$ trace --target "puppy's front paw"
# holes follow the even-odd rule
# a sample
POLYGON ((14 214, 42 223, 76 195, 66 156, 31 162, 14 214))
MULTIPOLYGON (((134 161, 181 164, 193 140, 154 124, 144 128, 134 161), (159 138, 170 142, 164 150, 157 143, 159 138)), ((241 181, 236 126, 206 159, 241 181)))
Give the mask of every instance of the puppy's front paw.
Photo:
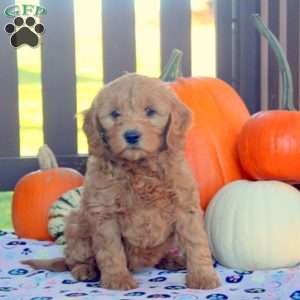
POLYGON ((214 289, 220 286, 221 284, 216 272, 214 270, 206 269, 200 269, 199 271, 195 271, 189 272, 188 273, 186 278, 188 287, 194 289, 214 289))
POLYGON ((92 265, 86 264, 77 264, 72 268, 71 273, 74 278, 79 281, 91 280, 97 278, 97 274, 98 275, 95 269, 92 265))
POLYGON ((106 275, 102 274, 101 283, 101 287, 103 288, 117 290, 128 290, 137 288, 138 286, 136 282, 133 278, 131 274, 124 274, 106 275))

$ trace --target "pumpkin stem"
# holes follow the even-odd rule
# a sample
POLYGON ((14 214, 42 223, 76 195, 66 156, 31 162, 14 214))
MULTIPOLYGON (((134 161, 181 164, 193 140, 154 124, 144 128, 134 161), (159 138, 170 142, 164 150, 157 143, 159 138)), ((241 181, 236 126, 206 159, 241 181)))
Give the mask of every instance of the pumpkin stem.
POLYGON ((163 81, 169 82, 174 81, 179 77, 183 75, 182 74, 181 68, 183 52, 178 49, 174 48, 176 49, 173 49, 170 57, 166 65, 163 70, 162 75, 161 73, 160 79, 163 81))
POLYGON ((37 159, 38 157, 39 166, 41 170, 45 170, 58 167, 58 164, 55 156, 52 150, 46 144, 42 146, 39 149, 37 159))
POLYGON ((282 87, 281 95, 280 99, 282 99, 281 108, 289 110, 296 110, 294 105, 293 98, 293 84, 291 72, 286 56, 278 40, 274 35, 263 22, 261 18, 258 14, 253 14, 252 17, 256 28, 259 32, 261 34, 266 38, 269 44, 275 55, 281 73, 282 87))

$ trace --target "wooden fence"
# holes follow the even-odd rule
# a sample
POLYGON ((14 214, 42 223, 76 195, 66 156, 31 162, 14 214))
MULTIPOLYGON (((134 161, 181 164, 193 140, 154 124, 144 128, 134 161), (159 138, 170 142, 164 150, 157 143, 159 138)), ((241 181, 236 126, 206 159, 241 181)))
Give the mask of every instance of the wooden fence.
MULTIPOLYGON (((287 50, 288 57, 291 63, 294 76, 296 95, 299 99, 299 1, 259 0, 244 1, 234 0, 216 0, 217 48, 217 76, 223 79, 236 88, 243 98, 251 112, 277 105, 278 93, 278 70, 266 44, 262 43, 252 24, 249 16, 255 12, 261 12, 275 34, 279 35, 287 50)), ((84 171, 85 157, 77 155, 77 145, 76 122, 74 118, 76 110, 76 91, 73 0, 40 0, 40 4, 47 8, 48 13, 40 19, 48 32, 44 36, 41 49, 42 57, 42 77, 44 140, 55 152, 61 166, 68 166, 84 171)), ((7 41, 7 34, 3 29, 8 19, 1 15, 0 20, 0 162, 0 190, 11 190, 19 178, 26 173, 38 168, 36 159, 28 157, 20 157, 18 98, 18 77, 16 52, 7 41)), ((124 70, 136 71, 134 19, 134 0, 102 0, 103 71, 105 83, 121 75, 124 70)), ((190 0, 160 0, 161 66, 165 64, 168 56, 173 48, 180 48, 184 53, 183 72, 186 77, 191 74, 191 15, 190 0)), ((1 0, 0 5, 0 12, 14 2, 10 0, 1 0)))
MULTIPOLYGON (((292 72, 294 87, 294 101, 296 108, 300 107, 299 89, 300 83, 300 11, 300 1, 296 0, 289 0, 285 1, 275 0, 261 0, 261 15, 272 31, 278 38, 286 53, 292 72)), ((278 67, 273 54, 270 50, 265 41, 263 40, 261 44, 261 65, 260 70, 261 90, 261 94, 260 96, 262 109, 271 109, 278 108, 281 86, 278 67)))

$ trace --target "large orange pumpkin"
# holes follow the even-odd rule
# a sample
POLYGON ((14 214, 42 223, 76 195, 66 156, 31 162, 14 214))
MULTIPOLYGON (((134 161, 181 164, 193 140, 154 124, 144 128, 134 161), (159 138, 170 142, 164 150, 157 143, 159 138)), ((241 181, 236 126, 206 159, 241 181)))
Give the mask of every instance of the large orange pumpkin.
POLYGON ((185 78, 181 77, 176 79, 181 58, 182 52, 174 50, 172 54, 169 62, 160 79, 167 81, 175 81, 169 83, 171 87, 180 99, 190 108, 193 113, 193 125, 187 135, 186 148, 186 156, 199 185, 200 197, 200 203, 204 210, 214 195, 221 187, 227 183, 238 179, 245 178, 239 162, 236 146, 238 136, 242 127, 249 117, 249 113, 243 101, 231 86, 219 79, 213 78, 205 78, 197 77, 185 78))
POLYGON ((255 179, 275 179, 293 183, 300 183, 300 112, 295 111, 293 100, 292 78, 288 63, 284 53, 280 46, 279 42, 262 21, 258 15, 253 15, 256 27, 261 34, 266 37, 276 56, 281 72, 283 92, 282 95, 283 109, 260 112, 254 115, 248 120, 243 128, 238 141, 238 146, 239 156, 243 167, 250 176, 255 179))
POLYGON ((12 215, 13 225, 16 233, 19 237, 43 240, 52 240, 52 239, 48 232, 48 211, 50 207, 64 192, 82 185, 83 181, 83 176, 78 172, 70 168, 62 168, 58 167, 56 161, 50 151, 50 149, 45 146, 41 148, 39 155, 40 169, 26 175, 19 180, 14 190, 12 206, 12 215), (46 160, 51 156, 51 159, 46 160))

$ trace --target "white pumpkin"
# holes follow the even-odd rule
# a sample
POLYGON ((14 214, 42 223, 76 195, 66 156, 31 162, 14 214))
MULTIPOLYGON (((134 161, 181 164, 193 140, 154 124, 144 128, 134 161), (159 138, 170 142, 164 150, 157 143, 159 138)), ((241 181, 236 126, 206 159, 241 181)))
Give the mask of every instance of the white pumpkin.
POLYGON ((217 261, 226 266, 235 269, 248 270, 269 269, 294 266, 300 262, 300 192, 295 188, 285 183, 277 181, 256 181, 238 180, 223 187, 214 197, 210 203, 206 212, 205 221, 209 242, 213 255, 217 261))

